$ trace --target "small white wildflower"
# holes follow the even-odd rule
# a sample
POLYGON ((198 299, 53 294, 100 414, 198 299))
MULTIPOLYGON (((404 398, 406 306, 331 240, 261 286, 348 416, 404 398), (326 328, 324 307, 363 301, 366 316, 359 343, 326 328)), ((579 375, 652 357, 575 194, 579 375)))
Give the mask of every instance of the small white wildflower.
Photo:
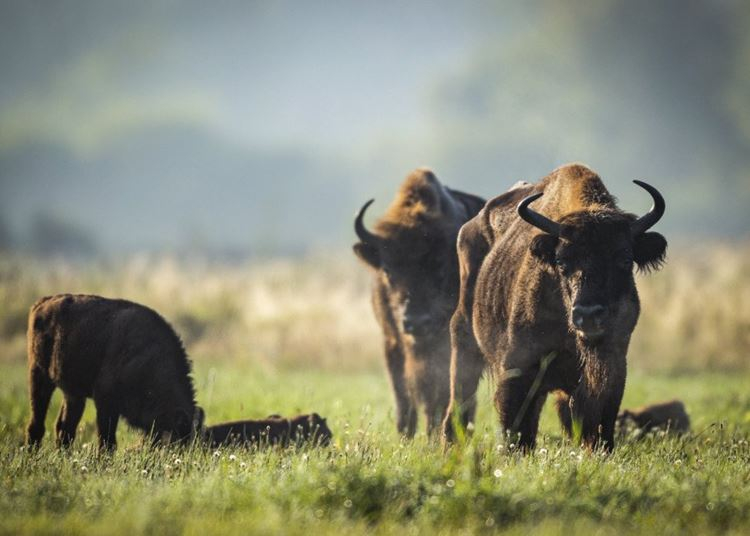
POLYGON ((455 485, 455 481, 452 479, 450 479, 446 481, 446 486, 449 488, 453 488, 455 485))
POLYGON ((475 426, 473 422, 469 422, 466 426, 466 430, 470 432, 474 430, 475 428, 475 426))
POLYGON ((496 448, 497 451, 502 451, 504 449, 504 445, 502 444, 498 444, 496 448))
POLYGON ((583 458, 582 454, 578 454, 576 458, 577 461, 580 462, 581 462, 583 458))
POLYGON ((229 460, 232 461, 236 461, 237 457, 236 455, 232 454, 229 456, 229 460))
POLYGON ((682 464, 682 460, 681 459, 677 459, 676 461, 675 459, 674 465, 676 466, 680 466, 682 464))
POLYGON ((84 465, 83 464, 80 468, 80 471, 84 473, 88 472, 88 468, 84 465))
POLYGON ((174 461, 174 464, 178 466, 181 465, 182 462, 180 458, 176 458, 174 461))
POLYGON ((503 475, 503 471, 500 469, 498 468, 494 470, 493 474, 495 478, 501 478, 503 475))
POLYGON ((144 476, 147 476, 148 475, 148 471, 145 469, 140 473, 144 476))
POLYGON ((545 456, 548 454, 548 450, 545 448, 541 448, 540 450, 539 448, 538 454, 541 456, 545 456))
POLYGON ((351 508, 353 504, 351 500, 347 498, 344 502, 344 507, 348 509, 349 508, 351 508))
POLYGON ((509 449, 513 449, 515 448, 515 444, 514 443, 510 443, 508 446, 509 449))
POLYGON ((221 455, 220 451, 216 450, 213 454, 213 457, 216 458, 220 457, 221 455))
POLYGON ((244 469, 248 466, 247 465, 245 462, 241 462, 240 464, 240 468, 243 469, 244 469))

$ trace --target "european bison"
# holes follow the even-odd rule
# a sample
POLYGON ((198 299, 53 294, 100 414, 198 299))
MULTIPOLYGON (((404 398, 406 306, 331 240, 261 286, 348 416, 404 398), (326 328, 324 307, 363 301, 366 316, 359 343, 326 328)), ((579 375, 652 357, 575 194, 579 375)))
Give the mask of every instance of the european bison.
POLYGON ((683 403, 679 399, 665 402, 643 406, 633 409, 626 409, 620 412, 617 419, 617 423, 622 431, 632 423, 636 428, 642 432, 648 432, 654 429, 677 433, 687 433, 690 429, 690 420, 683 403))
POLYGON ((489 201, 479 214, 460 230, 458 242, 461 287, 459 303, 451 322, 452 346, 452 404, 443 426, 447 440, 452 438, 453 411, 465 425, 473 419, 475 391, 486 363, 497 381, 495 403, 504 429, 520 436, 520 447, 528 450, 535 445, 539 414, 548 392, 556 392, 559 417, 567 433, 580 432, 587 447, 614 448, 614 429, 626 377, 626 351, 639 314, 639 302, 633 275, 634 266, 643 272, 659 268, 664 261, 667 243, 661 234, 646 231, 662 217, 666 203, 656 189, 642 182, 634 181, 651 194, 655 205, 641 218, 622 212, 598 176, 584 165, 566 165, 556 170, 536 184, 519 187, 489 201), (528 207, 535 200, 537 212, 528 207))
POLYGON ((169 324, 156 312, 144 306, 124 300, 107 299, 98 296, 65 294, 40 299, 31 307, 28 323, 28 354, 31 415, 27 430, 27 444, 37 445, 45 433, 45 418, 52 393, 57 386, 64 392, 64 400, 55 426, 58 446, 66 446, 73 441, 87 398, 93 398, 97 412, 97 426, 100 448, 116 448, 116 430, 119 418, 123 416, 129 424, 160 439, 173 441, 191 439, 202 418, 202 410, 196 406, 190 373, 191 365, 179 338, 169 324))
POLYGON ((429 432, 439 427, 449 400, 449 375, 450 346, 448 326, 458 297, 458 270, 455 242, 459 228, 479 211, 485 202, 481 198, 444 187, 430 170, 421 168, 414 171, 405 179, 386 213, 375 225, 373 232, 368 231, 363 222, 365 211, 374 200, 367 201, 355 218, 355 230, 360 241, 353 246, 355 254, 374 270, 373 308, 384 335, 386 361, 396 399, 398 431, 410 437, 414 435, 417 422, 417 406, 423 404, 429 432))
POLYGON ((213 447, 230 444, 256 445, 261 446, 266 444, 286 446, 291 443, 309 442, 320 445, 328 445, 332 437, 332 433, 327 425, 326 420, 316 413, 306 415, 300 415, 287 420, 275 414, 263 420, 251 420, 230 422, 206 427, 203 433, 204 439, 213 447))

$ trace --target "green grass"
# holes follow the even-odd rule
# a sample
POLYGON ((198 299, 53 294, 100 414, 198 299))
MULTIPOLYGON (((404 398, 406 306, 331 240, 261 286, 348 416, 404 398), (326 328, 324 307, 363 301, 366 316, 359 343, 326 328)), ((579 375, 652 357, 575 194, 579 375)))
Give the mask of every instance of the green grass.
POLYGON ((316 411, 327 416, 335 437, 330 449, 253 450, 150 449, 141 447, 139 435, 120 425, 120 450, 112 457, 95 453, 94 410, 90 401, 75 446, 65 453, 53 449, 50 434, 60 397, 53 398, 44 445, 37 453, 21 449, 27 406, 24 367, 14 364, 3 364, 0 377, 0 533, 75 533, 108 534, 153 533, 321 534, 486 531, 526 534, 531 530, 545 534, 618 534, 629 532, 653 534, 714 533, 748 534, 750 525, 750 374, 707 374, 684 376, 631 374, 626 392, 626 407, 676 397, 684 399, 693 421, 694 433, 684 438, 653 436, 641 441, 625 440, 610 457, 584 452, 561 438, 551 407, 545 408, 539 447, 534 455, 522 456, 510 448, 510 441, 496 435, 497 426, 488 384, 483 383, 477 428, 470 442, 445 452, 422 435, 411 441, 402 441, 395 432, 391 394, 385 374, 362 372, 339 374, 315 369, 277 372, 234 364, 196 362, 196 386, 210 423, 226 419, 316 411))

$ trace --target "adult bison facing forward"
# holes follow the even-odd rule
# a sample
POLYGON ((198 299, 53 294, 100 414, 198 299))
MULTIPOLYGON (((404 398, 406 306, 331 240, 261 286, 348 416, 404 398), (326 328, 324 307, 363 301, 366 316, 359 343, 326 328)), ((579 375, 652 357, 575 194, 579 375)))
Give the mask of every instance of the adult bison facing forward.
MULTIPOLYGON (((488 202, 480 214, 462 228, 458 240, 461 286, 459 303, 451 323, 452 345, 452 404, 466 423, 473 418, 473 400, 484 365, 488 363, 498 383, 495 402, 504 429, 520 434, 520 445, 526 449, 534 447, 540 411, 548 392, 556 391, 559 415, 566 431, 579 430, 586 445, 614 448, 614 427, 626 379, 626 351, 639 314, 639 302, 633 275, 634 265, 643 271, 659 267, 665 258, 666 240, 658 233, 646 232, 664 213, 664 199, 652 186, 636 181, 655 199, 651 211, 639 219, 620 210, 596 173, 579 164, 561 167, 535 185, 516 188, 488 202), (535 210, 528 205, 537 200, 535 210)), ((444 424, 448 440, 453 435, 450 411, 444 424)))
POLYGON ((373 303, 375 315, 383 331, 387 364, 396 398, 398 431, 413 437, 417 422, 417 406, 424 405, 428 432, 439 426, 449 400, 449 377, 450 345, 448 325, 458 297, 458 269, 455 243, 459 228, 482 208, 484 199, 444 187, 429 169, 417 169, 406 178, 384 216, 375 224, 374 232, 368 231, 363 222, 364 214, 372 199, 364 205, 355 219, 355 230, 360 241, 354 245, 354 252, 374 270, 373 303))
POLYGON ((40 443, 45 431, 44 421, 52 393, 57 386, 64 392, 64 399, 56 425, 57 445, 65 446, 73 441, 87 398, 93 398, 97 412, 97 426, 100 447, 113 449, 116 445, 116 429, 120 415, 132 426, 154 434, 154 439, 183 440, 192 437, 202 418, 202 410, 196 406, 190 372, 190 364, 179 338, 165 320, 154 311, 136 303, 86 295, 58 295, 42 298, 31 307, 28 325, 28 354, 31 415, 27 430, 27 443, 32 445, 40 443))

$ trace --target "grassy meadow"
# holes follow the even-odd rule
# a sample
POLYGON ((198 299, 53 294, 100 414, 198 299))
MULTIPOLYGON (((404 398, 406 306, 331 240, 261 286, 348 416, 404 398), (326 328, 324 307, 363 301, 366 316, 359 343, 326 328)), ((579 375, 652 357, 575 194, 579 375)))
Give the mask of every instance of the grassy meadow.
POLYGON ((311 256, 305 259, 226 265, 151 256, 87 263, 0 256, 0 533, 192 534, 224 532, 241 534, 416 533, 488 532, 558 534, 687 533, 748 534, 750 524, 750 244, 672 251, 666 270, 638 278, 644 311, 632 341, 625 407, 675 398, 685 401, 694 431, 683 438, 654 434, 642 439, 625 437, 612 456, 586 452, 562 438, 550 403, 544 410, 538 449, 527 457, 515 452, 512 439, 498 435, 489 382, 482 383, 477 425, 472 437, 446 451, 422 435, 404 442, 395 432, 392 397, 382 362, 379 335, 370 311, 367 272, 346 254, 311 256), (96 293, 139 301, 160 311, 182 335, 193 361, 197 395, 210 424, 224 420, 316 411, 327 417, 335 439, 329 448, 249 449, 142 448, 140 437, 121 423, 118 435, 120 448, 112 457, 96 453, 93 403, 89 402, 74 446, 64 453, 54 449, 50 437, 61 395, 54 396, 43 448, 29 453, 22 446, 24 424, 28 416, 25 362, 25 323, 28 307, 37 297, 63 291, 96 293))

